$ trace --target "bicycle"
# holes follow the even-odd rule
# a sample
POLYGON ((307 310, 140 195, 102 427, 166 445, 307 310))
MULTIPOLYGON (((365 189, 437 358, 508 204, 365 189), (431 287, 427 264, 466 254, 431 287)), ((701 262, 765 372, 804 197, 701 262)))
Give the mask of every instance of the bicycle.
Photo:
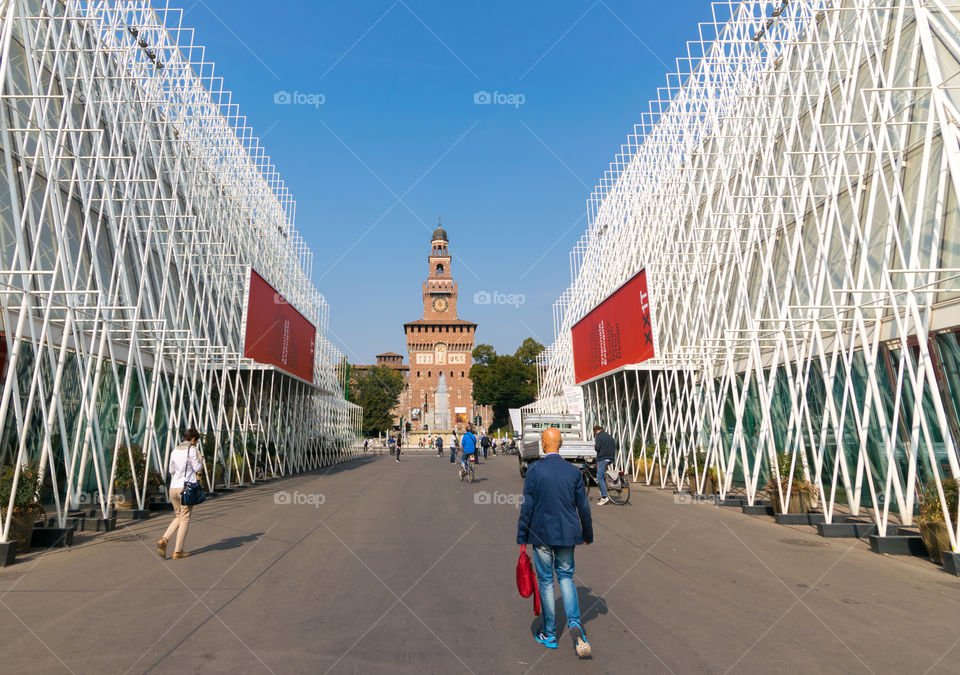
MULTIPOLYGON (((463 481, 465 477, 468 483, 473 483, 475 479, 475 475, 476 453, 473 453, 473 458, 466 461, 467 467, 465 471, 461 461, 459 469, 460 480, 463 481)), ((462 452, 457 454, 462 456, 462 452)))
MULTIPOLYGON (((612 479, 608 473, 605 473, 606 487, 609 500, 616 505, 624 505, 629 502, 630 494, 630 487, 628 479, 621 470, 616 479, 612 479)), ((589 463, 585 462, 581 467, 586 493, 589 500, 591 485, 596 485, 599 489, 599 483, 596 474, 596 463, 589 463)))

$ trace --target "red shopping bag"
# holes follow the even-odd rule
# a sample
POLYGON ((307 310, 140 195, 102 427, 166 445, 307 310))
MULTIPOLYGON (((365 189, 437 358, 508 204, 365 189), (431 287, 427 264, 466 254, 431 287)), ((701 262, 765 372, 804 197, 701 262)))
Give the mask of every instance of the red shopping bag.
POLYGON ((516 575, 518 591, 522 597, 526 598, 533 595, 534 599, 534 615, 538 616, 541 610, 539 590, 537 580, 536 573, 529 557, 526 552, 525 546, 522 546, 517 565, 516 575))

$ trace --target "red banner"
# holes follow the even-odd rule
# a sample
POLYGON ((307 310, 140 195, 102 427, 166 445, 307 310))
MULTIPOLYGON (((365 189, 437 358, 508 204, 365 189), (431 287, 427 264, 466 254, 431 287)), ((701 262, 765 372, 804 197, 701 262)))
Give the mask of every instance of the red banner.
POLYGON ((309 382, 313 382, 316 329, 304 316, 291 305, 266 281, 251 269, 244 350, 244 356, 263 364, 276 366, 286 372, 309 382))
POLYGON ((626 365, 639 363, 654 357, 654 345, 645 269, 641 271, 621 286, 572 327, 572 340, 575 374, 575 379, 578 384, 626 365))

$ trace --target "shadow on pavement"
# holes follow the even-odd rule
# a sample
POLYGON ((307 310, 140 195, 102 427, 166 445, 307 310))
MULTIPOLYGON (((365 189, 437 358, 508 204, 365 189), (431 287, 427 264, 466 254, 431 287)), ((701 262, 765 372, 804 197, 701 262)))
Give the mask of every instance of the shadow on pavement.
POLYGON ((265 533, 260 532, 248 535, 231 537, 224 539, 217 543, 208 545, 192 551, 194 555, 216 550, 228 550, 241 547, 245 544, 255 541, 265 533))
POLYGON ((333 475, 343 471, 356 468, 374 461, 380 456, 368 454, 366 456, 362 455, 350 460, 336 464, 331 467, 324 467, 307 472, 292 475, 291 477, 303 476, 326 475, 333 475))
MULTIPOLYGON (((608 610, 606 601, 603 597, 592 594, 592 589, 577 587, 578 595, 578 604, 581 614, 581 625, 589 640, 590 630, 589 623, 598 616, 607 614, 608 610)), ((567 622, 562 597, 557 593, 556 602, 556 621, 558 640, 563 638, 567 631, 567 622)), ((542 625, 542 615, 534 617, 531 626, 531 635, 535 635, 542 625)))
POLYGON ((597 596, 593 594, 591 589, 580 587, 578 590, 578 598, 584 630, 589 636, 589 628, 588 623, 599 616, 607 614, 608 610, 606 600, 601 596, 597 596))

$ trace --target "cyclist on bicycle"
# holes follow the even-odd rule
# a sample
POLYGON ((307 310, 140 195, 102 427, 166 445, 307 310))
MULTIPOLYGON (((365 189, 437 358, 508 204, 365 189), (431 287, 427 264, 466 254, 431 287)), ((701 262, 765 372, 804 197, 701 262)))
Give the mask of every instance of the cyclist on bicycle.
POLYGON ((605 475, 607 466, 615 461, 617 449, 617 442, 609 433, 605 432, 600 425, 596 425, 593 429, 595 440, 597 479, 601 495, 601 499, 596 503, 599 505, 605 505, 609 500, 606 487, 606 479, 605 475))
POLYGON ((460 443, 462 448, 461 469, 463 472, 467 472, 467 462, 471 459, 473 459, 477 449, 477 438, 473 430, 473 425, 468 423, 466 430, 460 439, 460 443))

